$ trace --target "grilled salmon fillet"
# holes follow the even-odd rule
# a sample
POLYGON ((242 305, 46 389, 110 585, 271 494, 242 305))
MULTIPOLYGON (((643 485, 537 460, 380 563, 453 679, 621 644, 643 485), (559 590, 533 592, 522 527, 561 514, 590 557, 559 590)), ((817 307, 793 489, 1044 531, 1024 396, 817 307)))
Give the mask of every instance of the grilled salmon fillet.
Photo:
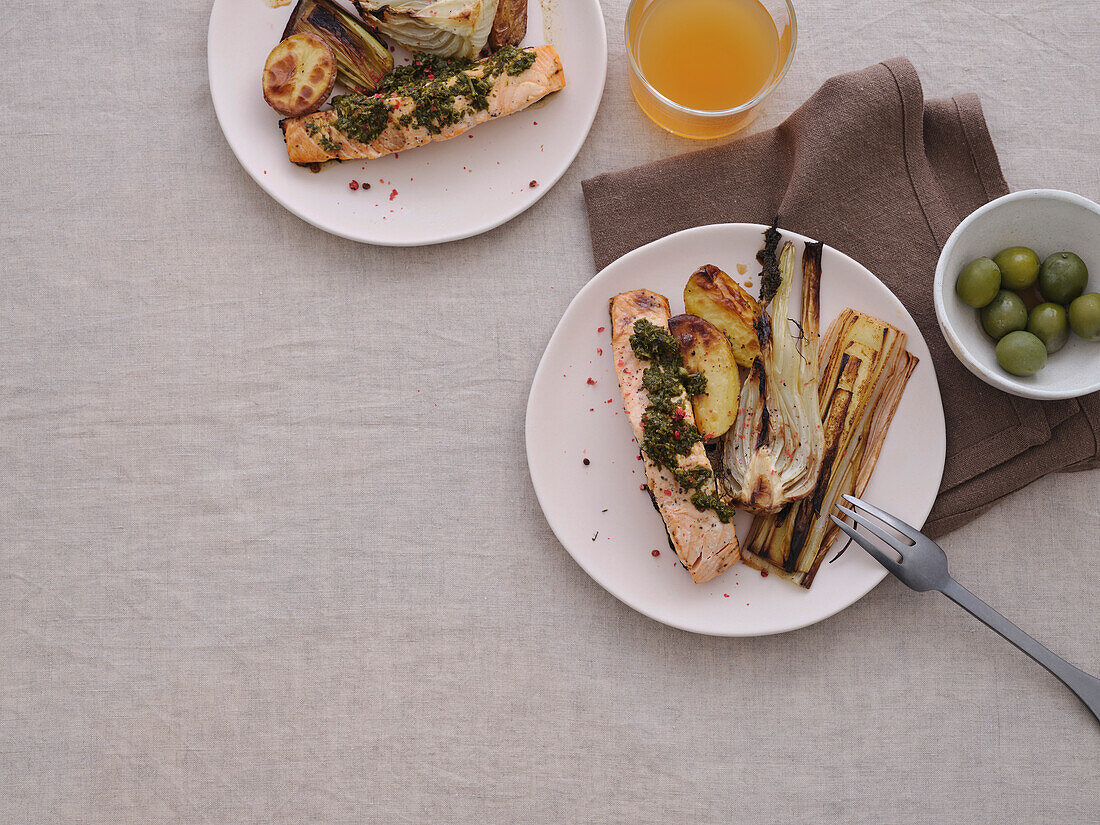
MULTIPOLYGON (((447 140, 463 133, 485 121, 515 113, 565 86, 564 72, 557 51, 552 46, 541 46, 526 50, 535 52, 534 64, 518 75, 499 74, 492 78, 492 90, 486 95, 488 108, 466 112, 458 122, 444 127, 437 133, 411 123, 404 125, 399 121, 414 108, 413 99, 399 95, 390 96, 386 101, 391 113, 383 131, 369 143, 358 142, 336 128, 337 113, 331 109, 281 121, 290 161, 297 163, 314 163, 335 159, 348 160, 377 158, 388 154, 408 150, 432 141, 447 140)), ((479 64, 451 79, 450 84, 458 84, 466 74, 480 78, 485 71, 479 64)), ((465 104, 465 97, 456 94, 455 105, 459 108, 465 104)))
MULTIPOLYGON (((691 493, 683 489, 670 473, 643 454, 648 484, 677 555, 696 583, 708 582, 740 559, 740 551, 733 522, 723 523, 712 510, 699 511, 691 502, 691 493)), ((668 299, 644 288, 617 295, 611 299, 612 351, 625 409, 639 446, 643 441, 642 419, 648 405, 648 397, 643 385, 643 373, 650 363, 635 354, 629 341, 635 325, 641 318, 666 329, 671 314, 668 299)), ((688 455, 679 457, 679 466, 686 470, 701 466, 711 467, 702 442, 696 442, 688 455)), ((695 424, 691 406, 685 394, 684 421, 695 424)), ((714 492, 714 481, 712 475, 709 492, 714 492)))

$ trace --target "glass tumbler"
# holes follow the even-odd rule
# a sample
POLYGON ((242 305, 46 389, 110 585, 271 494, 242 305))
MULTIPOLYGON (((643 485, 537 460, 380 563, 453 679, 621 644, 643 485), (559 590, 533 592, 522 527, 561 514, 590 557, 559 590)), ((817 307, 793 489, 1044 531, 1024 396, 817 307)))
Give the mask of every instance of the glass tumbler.
POLYGON ((793 59, 797 37, 797 23, 791 0, 759 0, 774 22, 778 38, 778 60, 770 79, 758 94, 748 101, 732 108, 720 110, 695 109, 672 100, 657 91, 643 75, 637 55, 637 37, 647 10, 655 3, 663 0, 631 0, 626 16, 625 39, 629 62, 629 75, 632 92, 639 106, 648 117, 664 129, 687 138, 700 139, 712 139, 730 135, 748 126, 760 112, 762 104, 784 77, 793 59))

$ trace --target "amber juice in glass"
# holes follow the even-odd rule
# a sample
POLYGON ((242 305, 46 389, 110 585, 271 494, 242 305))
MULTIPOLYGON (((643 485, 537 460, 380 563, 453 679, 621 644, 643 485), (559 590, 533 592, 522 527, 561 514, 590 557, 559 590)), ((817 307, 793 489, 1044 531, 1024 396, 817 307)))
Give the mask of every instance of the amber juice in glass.
POLYGON ((759 112, 759 105, 785 73, 793 55, 796 33, 795 16, 789 0, 633 0, 626 19, 626 43, 630 61, 632 92, 643 111, 660 126, 675 133, 692 138, 713 138, 731 134, 746 126, 759 112))

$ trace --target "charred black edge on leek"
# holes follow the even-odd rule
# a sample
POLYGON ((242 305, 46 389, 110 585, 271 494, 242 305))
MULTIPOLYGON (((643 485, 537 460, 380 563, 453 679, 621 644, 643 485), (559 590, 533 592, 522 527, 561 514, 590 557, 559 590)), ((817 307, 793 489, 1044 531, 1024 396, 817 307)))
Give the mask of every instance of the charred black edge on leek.
POLYGON ((365 9, 359 0, 352 0, 353 5, 364 23, 374 29, 376 20, 384 20, 388 6, 383 6, 376 9, 365 9))
POLYGON ((758 380, 759 387, 758 391, 762 403, 761 426, 755 448, 757 450, 761 449, 769 440, 770 415, 767 404, 763 402, 766 398, 767 378, 761 358, 756 358, 753 363, 752 372, 748 380, 758 380))
POLYGON ((780 286, 781 280, 777 251, 782 235, 777 229, 778 219, 778 214, 770 226, 764 233, 765 245, 757 252, 756 259, 761 265, 759 303, 763 306, 769 304, 780 286))
MULTIPOLYGON (((807 313, 803 310, 803 316, 808 315, 814 319, 816 338, 820 338, 820 302, 822 267, 823 242, 806 243, 802 258, 803 297, 809 296, 813 304, 811 311, 807 313)), ((805 338, 805 332, 799 323, 800 331, 800 339, 805 338)), ((799 351, 802 348, 800 342, 799 351)))
MULTIPOLYGON (((801 556, 805 541, 815 518, 820 518, 823 499, 831 480, 832 468, 839 450, 839 439, 835 439, 826 447, 817 484, 809 499, 801 501, 796 512, 788 551, 784 563, 784 569, 789 573, 793 573, 801 556)), ((843 420, 846 416, 851 397, 850 392, 845 399, 842 409, 836 407, 837 394, 835 389, 829 395, 827 405, 822 416, 823 422, 835 416, 843 420)), ((845 352, 841 357, 837 377, 838 388, 852 356, 845 352)), ((859 359, 855 359, 855 368, 858 369, 859 359)))
MULTIPOLYGON (((312 11, 312 7, 320 7, 329 17, 311 21, 340 41, 345 42, 353 48, 358 48, 354 44, 347 40, 347 31, 341 24, 340 19, 343 15, 354 20, 348 12, 334 3, 330 0, 300 0, 296 4, 280 39, 285 39, 293 34, 298 23, 306 10, 312 11)), ((388 45, 376 35, 372 34, 384 46, 388 45)), ((355 7, 362 13, 358 3, 353 0, 355 7)))
MULTIPOLYGON (((762 305, 761 310, 754 319, 753 325, 762 353, 766 351, 770 345, 773 332, 770 317, 766 307, 762 305)), ((754 359, 749 380, 758 380, 759 386, 759 394, 762 401, 766 398, 767 378, 762 359, 759 357, 754 359)), ((769 428, 770 418, 767 405, 763 404, 761 428, 755 447, 758 451, 769 440, 769 428)), ((778 244, 780 235, 776 230, 774 243, 778 244)), ((765 251, 766 247, 758 253, 758 259, 765 251)), ((772 232, 773 227, 767 231, 772 232)), ((774 247, 772 253, 774 259, 774 247)), ((776 267, 778 263, 776 258, 776 267)))
MULTIPOLYGON (((776 251, 782 236, 777 227, 778 215, 770 227, 764 232, 765 244, 757 253, 756 258, 761 265, 760 311, 752 322, 762 353, 770 346, 773 332, 771 321, 767 306, 778 290, 782 280, 776 251)), ((766 398, 766 374, 761 357, 754 360, 749 380, 758 380, 760 397, 762 401, 766 398)), ((760 432, 754 449, 758 450, 768 442, 770 418, 767 406, 764 403, 760 432)))
MULTIPOLYGON (((890 408, 890 420, 896 412, 897 407, 900 403, 909 380, 919 361, 917 357, 906 351, 904 355, 904 379, 901 383, 901 388, 890 408)), ((803 579, 808 579, 806 585, 807 589, 812 583, 827 553, 828 547, 824 547, 817 554, 813 563, 803 579)), ((875 461, 877 464, 878 452, 881 448, 881 441, 875 452, 875 461)), ((838 528, 833 528, 833 537, 838 532, 838 528)), ((877 405, 873 414, 878 415, 877 405)), ((845 545, 845 550, 850 543, 850 540, 845 545)), ((840 556, 839 552, 833 560, 840 556)), ((856 369, 858 369, 858 359, 856 369)), ((856 476, 858 477, 858 468, 856 476)))
MULTIPOLYGON (((769 313, 765 304, 770 303, 782 282, 776 250, 782 235, 777 229, 778 216, 765 233, 765 245, 757 254, 757 260, 762 264, 761 310, 754 320, 754 328, 762 353, 771 345, 773 330, 769 313), (764 294, 766 286, 770 291, 766 298, 764 294)), ((803 277, 820 279, 823 242, 807 243, 803 254, 803 277)), ((759 391, 761 399, 766 398, 766 373, 760 358, 754 360, 750 381, 755 377, 759 379, 759 391)), ((754 449, 759 449, 768 442, 770 418, 766 403, 763 409, 761 430, 754 449)), ((814 288, 809 291, 819 300, 819 289, 814 288)), ((802 326, 796 321, 800 331, 800 339, 805 336, 802 326)))
POLYGON ((753 327, 762 351, 770 342, 773 333, 771 321, 769 314, 764 308, 757 315, 753 322, 753 327))
MULTIPOLYGON (((753 321, 753 325, 762 353, 766 352, 771 343, 773 332, 770 316, 767 306, 778 290, 782 280, 776 251, 782 236, 777 227, 778 215, 770 227, 764 232, 765 244, 757 253, 756 258, 762 265, 760 295, 759 301, 762 308, 753 321)), ((767 377, 761 358, 755 358, 749 380, 759 380, 759 394, 762 401, 766 398, 767 377)), ((758 450, 767 443, 769 436, 770 415, 766 404, 763 404, 761 427, 755 447, 758 450)))
POLYGON ((822 267, 823 242, 819 241, 806 244, 803 253, 803 273, 804 277, 812 271, 819 280, 822 267))

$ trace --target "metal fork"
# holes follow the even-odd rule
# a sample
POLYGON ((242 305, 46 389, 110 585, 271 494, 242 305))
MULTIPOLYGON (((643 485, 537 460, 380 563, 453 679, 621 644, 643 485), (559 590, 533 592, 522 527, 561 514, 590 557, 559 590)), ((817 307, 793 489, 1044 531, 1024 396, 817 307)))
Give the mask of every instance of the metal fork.
POLYGON ((944 594, 1043 666, 1066 685, 1100 722, 1100 680, 1075 667, 1056 655, 955 581, 949 573, 947 556, 940 546, 913 527, 880 509, 849 495, 843 495, 845 500, 902 534, 908 541, 890 535, 867 517, 838 504, 837 509, 852 519, 854 524, 864 528, 900 555, 897 561, 866 536, 834 515, 829 515, 833 522, 905 585, 916 591, 936 590, 944 594))

